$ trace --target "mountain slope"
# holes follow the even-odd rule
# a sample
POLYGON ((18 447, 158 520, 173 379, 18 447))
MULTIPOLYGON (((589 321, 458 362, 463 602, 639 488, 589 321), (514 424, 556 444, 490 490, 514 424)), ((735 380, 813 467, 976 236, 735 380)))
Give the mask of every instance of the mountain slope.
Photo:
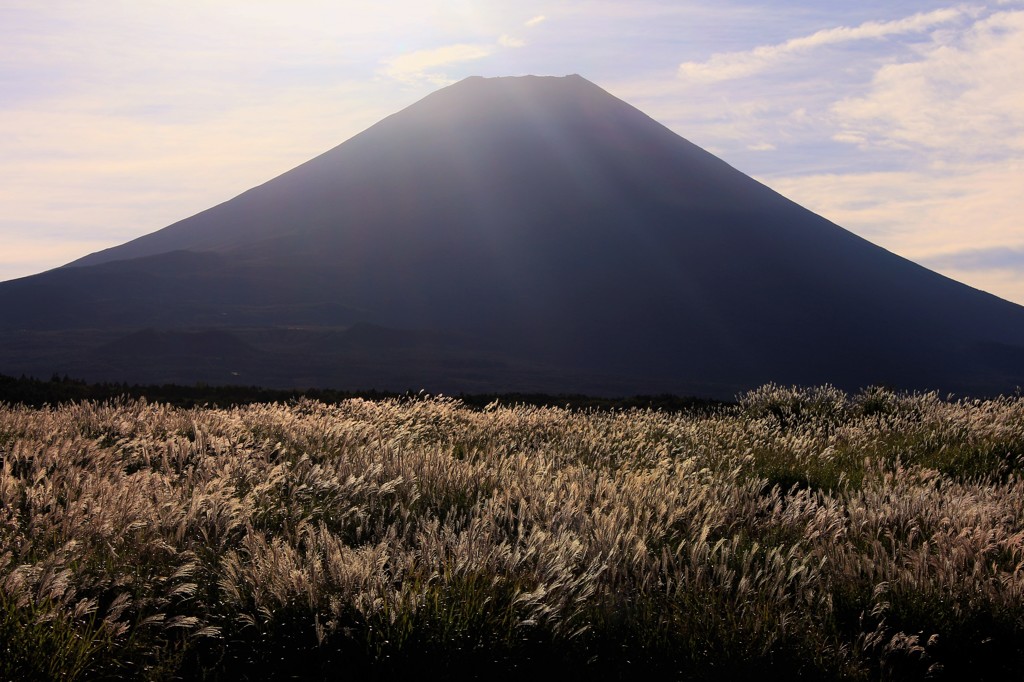
MULTIPOLYGON (((0 284, 0 327, 27 336, 47 330, 81 338, 82 352, 53 355, 73 371, 90 371, 89 349, 100 337, 146 329, 228 329, 273 359, 248 367, 247 380, 278 385, 319 383, 352 389, 353 376, 389 388, 630 392, 657 390, 726 396, 764 381, 834 383, 853 388, 871 383, 972 392, 1009 391, 1024 381, 1024 309, 950 280, 889 253, 785 199, 578 76, 562 78, 471 78, 439 91, 292 171, 226 202, 162 230, 35 277, 0 284), (387 344, 370 344, 360 353, 339 350, 319 332, 366 324, 413 336, 438 332, 430 353, 400 354, 387 344), (297 358, 267 330, 291 328, 297 358)), ((0 371, 24 360, 0 344, 0 371)))

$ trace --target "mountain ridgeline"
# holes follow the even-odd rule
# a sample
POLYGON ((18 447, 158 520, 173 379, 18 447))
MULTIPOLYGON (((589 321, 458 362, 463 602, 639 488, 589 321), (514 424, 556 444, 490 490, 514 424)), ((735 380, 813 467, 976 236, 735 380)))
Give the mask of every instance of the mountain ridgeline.
POLYGON ((725 398, 766 382, 832 384, 851 389, 872 384, 973 394, 1007 393, 1024 384, 1024 308, 955 282, 871 244, 770 190, 579 76, 469 79, 431 94, 317 158, 217 206, 151 234, 41 274, 0 284, 0 373, 48 376, 55 372, 103 381, 240 383, 270 386, 483 392, 538 391, 623 395, 662 392, 725 398))

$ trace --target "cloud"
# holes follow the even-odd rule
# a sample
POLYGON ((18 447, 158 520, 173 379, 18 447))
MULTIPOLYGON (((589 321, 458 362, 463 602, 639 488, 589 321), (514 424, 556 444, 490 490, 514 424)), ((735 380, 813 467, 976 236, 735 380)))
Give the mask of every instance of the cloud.
POLYGON ((836 133, 831 136, 831 139, 837 142, 859 145, 864 145, 867 140, 865 133, 853 130, 843 130, 843 131, 836 133))
POLYGON ((456 63, 481 59, 494 53, 494 45, 461 43, 430 49, 420 50, 399 55, 386 61, 385 74, 402 82, 417 82, 423 80, 445 85, 449 82, 446 76, 435 71, 437 68, 456 63))
POLYGON ((863 40, 878 39, 894 35, 923 32, 935 27, 961 18, 967 11, 961 8, 948 8, 913 15, 905 18, 886 22, 870 21, 854 27, 841 26, 822 30, 778 44, 760 46, 748 51, 727 52, 713 54, 708 60, 701 62, 690 61, 680 64, 677 71, 678 77, 697 82, 714 82, 750 76, 771 68, 774 64, 788 56, 805 52, 824 46, 863 40))
POLYGON ((525 22, 523 26, 529 27, 533 27, 538 25, 546 21, 547 17, 544 15, 537 15, 525 22))
POLYGON ((922 260, 922 263, 931 267, 940 268, 971 271, 982 270, 1008 270, 1018 273, 1024 270, 1024 247, 999 246, 985 249, 969 249, 928 257, 922 260))
POLYGON ((405 53, 385 60, 384 74, 396 80, 411 84, 425 82, 436 85, 448 85, 453 80, 443 71, 443 67, 464 62, 472 61, 491 56, 500 48, 510 49, 521 48, 527 45, 526 40, 507 34, 501 34, 494 43, 460 43, 405 53))
POLYGON ((887 147, 919 150, 928 154, 930 159, 954 162, 967 158, 999 158, 1024 152, 1024 11, 1002 11, 980 19, 964 32, 939 34, 927 45, 920 48, 914 60, 886 65, 878 70, 866 94, 842 99, 831 109, 842 132, 833 138, 867 147, 887 147))
POLYGON ((747 150, 760 152, 769 151, 773 151, 777 148, 774 144, 767 142, 759 142, 761 143, 752 144, 747 146, 747 150))
POLYGON ((527 44, 524 40, 503 34, 498 40, 498 44, 503 47, 510 48, 519 48, 524 46, 527 44))

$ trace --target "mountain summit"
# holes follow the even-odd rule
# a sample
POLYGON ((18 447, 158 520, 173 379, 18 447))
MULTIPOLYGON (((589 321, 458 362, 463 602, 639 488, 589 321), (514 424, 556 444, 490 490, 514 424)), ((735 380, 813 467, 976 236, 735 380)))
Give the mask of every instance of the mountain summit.
POLYGON ((725 397, 763 382, 832 383, 851 389, 871 384, 977 393, 1007 392, 1024 383, 1024 308, 950 280, 871 244, 775 193, 579 76, 467 79, 423 98, 324 154, 240 196, 154 233, 42 274, 0 284, 0 372, 48 375, 56 371, 91 379, 468 391, 532 391, 622 394, 658 391, 725 397))

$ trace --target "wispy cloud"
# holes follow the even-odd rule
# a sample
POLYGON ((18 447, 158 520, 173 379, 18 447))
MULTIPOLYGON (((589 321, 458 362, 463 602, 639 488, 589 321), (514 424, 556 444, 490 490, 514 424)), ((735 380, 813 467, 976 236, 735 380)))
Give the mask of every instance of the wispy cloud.
POLYGON ((384 74, 399 81, 407 83, 419 83, 426 82, 436 85, 447 85, 455 80, 449 76, 445 67, 482 59, 493 55, 500 49, 511 49, 522 48, 528 44, 524 39, 508 34, 502 34, 492 43, 481 42, 452 44, 435 48, 419 50, 398 55, 385 60, 384 74))
POLYGON ((525 22, 523 26, 529 27, 533 27, 538 25, 546 21, 547 17, 544 15, 537 15, 525 22))
POLYGON ((997 269, 1018 272, 1024 271, 1024 247, 999 246, 985 249, 967 249, 960 251, 932 256, 922 259, 923 263, 931 267, 973 271, 997 269))
POLYGON ((890 21, 869 21, 853 27, 840 26, 821 30, 809 35, 795 38, 776 44, 759 46, 747 51, 728 52, 715 54, 705 61, 689 61, 678 65, 678 77, 698 82, 712 82, 747 77, 764 71, 788 56, 805 52, 824 46, 863 40, 884 38, 895 35, 922 32, 962 17, 968 10, 961 8, 946 8, 890 21))
POLYGON ((920 48, 916 59, 884 66, 877 71, 868 91, 863 95, 841 99, 832 109, 842 130, 833 139, 865 146, 884 146, 917 149, 928 153, 930 160, 953 162, 968 158, 1005 156, 1024 152, 1024 11, 1002 11, 981 19, 964 32, 943 34, 920 48))
POLYGON ((469 44, 461 43, 406 53, 386 60, 384 72, 394 79, 405 82, 416 82, 425 80, 439 84, 447 84, 450 80, 445 74, 437 72, 438 68, 457 63, 476 60, 489 56, 494 52, 494 46, 485 44, 469 44))
POLYGON ((524 40, 504 34, 498 39, 498 44, 503 47, 510 48, 518 48, 523 47, 527 44, 524 40))

